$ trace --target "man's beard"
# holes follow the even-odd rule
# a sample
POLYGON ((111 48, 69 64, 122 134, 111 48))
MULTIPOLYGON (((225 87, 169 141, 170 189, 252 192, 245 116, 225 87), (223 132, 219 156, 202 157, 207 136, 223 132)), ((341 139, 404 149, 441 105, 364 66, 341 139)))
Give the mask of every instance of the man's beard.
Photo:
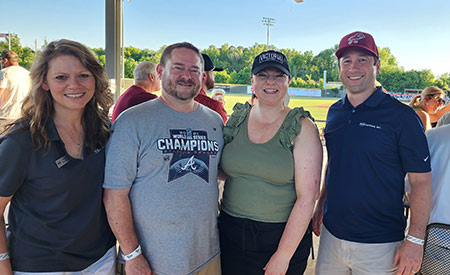
POLYGON ((162 84, 162 90, 163 90, 170 95, 178 99, 183 100, 189 100, 197 96, 200 91, 201 87, 200 84, 196 84, 191 80, 180 80, 172 81, 168 78, 164 79, 163 78, 161 82, 162 84), (181 93, 176 90, 178 82, 180 84, 190 84, 194 85, 189 93, 181 93))
POLYGON ((215 82, 208 76, 207 76, 205 81, 205 85, 208 90, 213 89, 214 87, 215 82))

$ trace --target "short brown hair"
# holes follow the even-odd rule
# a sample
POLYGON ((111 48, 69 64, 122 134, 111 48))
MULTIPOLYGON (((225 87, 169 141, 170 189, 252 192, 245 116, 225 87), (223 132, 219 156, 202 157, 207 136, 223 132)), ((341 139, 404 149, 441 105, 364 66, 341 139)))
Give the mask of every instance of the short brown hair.
POLYGON ((165 48, 161 56, 160 60, 160 64, 164 67, 167 62, 167 61, 171 56, 172 51, 175 49, 180 48, 184 48, 189 49, 195 52, 199 57, 201 61, 201 68, 203 71, 204 61, 204 60, 198 48, 196 47, 192 44, 188 42, 181 42, 173 44, 165 48))
POLYGON ((10 50, 4 50, 1 54, 1 58, 3 58, 7 59, 11 62, 17 62, 19 61, 19 57, 18 56, 14 51, 10 50))

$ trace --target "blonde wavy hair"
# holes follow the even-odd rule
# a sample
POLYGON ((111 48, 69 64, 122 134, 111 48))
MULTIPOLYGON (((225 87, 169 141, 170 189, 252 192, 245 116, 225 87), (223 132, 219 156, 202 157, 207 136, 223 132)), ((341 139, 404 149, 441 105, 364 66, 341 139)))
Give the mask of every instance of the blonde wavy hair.
POLYGON ((93 53, 85 46, 78 42, 64 39, 50 42, 35 60, 30 72, 31 82, 30 92, 24 100, 22 107, 22 116, 7 127, 6 132, 14 125, 19 124, 29 128, 30 130, 34 149, 38 150, 43 148, 50 149, 50 142, 46 128, 46 126, 53 117, 54 111, 53 99, 50 93, 42 88, 42 83, 46 78, 50 61, 59 56, 72 56, 78 58, 82 65, 93 74, 95 81, 95 90, 93 98, 89 101, 85 107, 82 119, 82 123, 85 134, 86 149, 90 152, 105 146, 111 132, 109 128, 110 124, 108 116, 109 110, 113 103, 113 99, 109 84, 109 81, 104 69, 99 63, 93 53))
POLYGON ((434 86, 430 86, 426 88, 425 88, 420 94, 416 96, 410 101, 409 106, 414 107, 420 107, 423 102, 427 97, 430 98, 436 95, 441 95, 441 94, 445 96, 446 95, 444 91, 443 91, 439 88, 434 86))

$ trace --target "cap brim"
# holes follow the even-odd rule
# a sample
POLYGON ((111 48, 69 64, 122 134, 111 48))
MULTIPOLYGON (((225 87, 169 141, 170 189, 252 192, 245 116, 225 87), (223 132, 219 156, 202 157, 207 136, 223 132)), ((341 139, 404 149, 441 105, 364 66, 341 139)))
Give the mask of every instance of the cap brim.
POLYGON ((252 74, 256 74, 263 70, 267 68, 275 68, 281 71, 287 75, 290 76, 290 72, 285 67, 278 63, 274 62, 264 62, 264 63, 252 69, 252 74))
POLYGON ((346 46, 337 50, 335 54, 338 59, 341 57, 344 51, 350 48, 359 48, 367 51, 376 57, 378 57, 378 54, 371 49, 367 47, 363 46, 347 45, 349 46, 346 46))
POLYGON ((214 67, 212 71, 223 71, 224 69, 223 68, 219 68, 215 67, 215 69, 214 67))

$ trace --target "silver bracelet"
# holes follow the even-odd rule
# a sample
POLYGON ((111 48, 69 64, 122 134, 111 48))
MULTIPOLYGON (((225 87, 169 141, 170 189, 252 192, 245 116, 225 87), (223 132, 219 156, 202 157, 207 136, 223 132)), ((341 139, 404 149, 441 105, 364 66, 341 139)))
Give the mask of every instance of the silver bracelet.
POLYGON ((141 246, 139 244, 138 246, 135 250, 130 253, 126 255, 124 255, 124 257, 125 261, 129 261, 137 257, 142 254, 141 246))
POLYGON ((424 244, 424 240, 419 238, 413 237, 415 236, 407 235, 406 238, 406 240, 415 244, 423 246, 424 244))
POLYGON ((7 252, 3 253, 1 253, 0 256, 0 261, 6 260, 10 258, 9 255, 9 253, 7 252))

